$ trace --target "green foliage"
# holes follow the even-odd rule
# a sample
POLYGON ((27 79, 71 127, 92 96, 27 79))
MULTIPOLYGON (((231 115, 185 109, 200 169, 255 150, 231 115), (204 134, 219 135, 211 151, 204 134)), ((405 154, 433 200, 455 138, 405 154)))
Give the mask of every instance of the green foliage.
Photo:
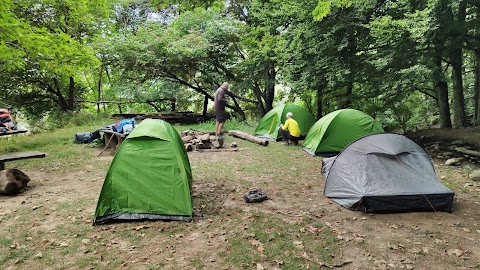
MULTIPOLYGON (((92 113, 96 111, 117 112, 117 105, 95 106, 75 103, 74 99, 103 100, 128 100, 140 103, 121 105, 122 112, 170 110, 170 102, 160 100, 176 98, 178 110, 203 111, 205 97, 210 100, 216 87, 224 81, 231 82, 236 96, 234 113, 240 118, 258 118, 280 100, 301 101, 312 112, 320 116, 336 109, 348 107, 357 108, 384 119, 396 128, 409 129, 415 125, 416 106, 431 111, 432 101, 447 106, 451 97, 441 98, 435 87, 444 81, 450 89, 459 83, 450 79, 450 73, 459 68, 454 61, 461 61, 463 87, 455 88, 454 110, 458 116, 463 111, 476 120, 479 74, 474 72, 478 57, 478 4, 471 1, 422 1, 330 0, 286 1, 236 0, 232 1, 164 0, 121 0, 81 1, 61 0, 22 1, 4 0, 0 5, 0 106, 25 113, 32 119, 41 119, 55 110, 66 111, 83 110, 92 113), (424 103, 406 102, 413 97, 420 98, 422 92, 429 101, 424 103), (457 58, 452 62, 453 52, 457 52, 457 58)), ((447 107, 446 117, 451 114, 447 107)), ((434 122, 438 117, 429 117, 434 122)))
POLYGON ((0 86, 3 90, 0 97, 8 106, 19 108, 30 114, 37 115, 56 109, 67 110, 73 110, 71 96, 82 96, 84 87, 80 84, 75 84, 75 79, 81 77, 83 73, 100 64, 94 52, 86 43, 90 42, 104 31, 109 23, 105 20, 111 13, 108 0, 96 1, 55 1, 51 0, 33 1, 21 1, 20 5, 8 0, 0 3, 0 28, 7 27, 0 32, 0 86))
POLYGON ((31 117, 27 119, 27 126, 30 131, 36 133, 41 132, 52 131, 61 128, 66 128, 78 126, 86 125, 100 121, 104 121, 104 115, 98 115, 86 112, 81 112, 73 113, 69 112, 55 111, 43 117, 31 117))
POLYGON ((315 20, 320 20, 327 16, 330 12, 330 10, 332 3, 331 1, 319 1, 316 7, 313 11, 312 13, 315 20))
POLYGON ((224 6, 225 2, 217 0, 151 0, 152 4, 158 9, 163 9, 168 8, 173 6, 178 12, 182 13, 186 11, 192 11, 198 9, 209 9, 220 10, 224 6))
MULTIPOLYGON (((211 94, 221 82, 226 81, 225 77, 231 76, 231 67, 235 65, 239 59, 237 43, 243 32, 243 24, 229 17, 224 17, 212 11, 199 11, 197 12, 186 12, 177 17, 168 27, 155 22, 147 22, 139 28, 135 35, 116 36, 111 42, 116 44, 115 50, 119 57, 117 65, 122 71, 123 78, 138 85, 123 92, 130 96, 137 98, 154 97, 176 98, 182 108, 199 106, 203 106, 204 95, 212 97, 211 94), (202 95, 194 95, 185 89, 192 90, 202 95)), ((116 89, 122 88, 116 85, 116 89)))
POLYGON ((332 5, 336 5, 338 7, 350 7, 355 0, 318 0, 317 6, 316 6, 312 12, 313 18, 316 20, 321 20, 330 14, 332 5))

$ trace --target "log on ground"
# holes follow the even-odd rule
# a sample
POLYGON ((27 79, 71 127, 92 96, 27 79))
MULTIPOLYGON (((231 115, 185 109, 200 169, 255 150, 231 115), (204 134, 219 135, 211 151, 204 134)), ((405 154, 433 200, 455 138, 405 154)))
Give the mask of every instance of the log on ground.
POLYGON ((268 146, 268 140, 259 138, 251 135, 247 133, 241 131, 235 130, 231 130, 227 133, 231 136, 239 138, 252 142, 265 146, 268 146))
POLYGON ((463 147, 457 147, 453 149, 455 150, 455 151, 472 156, 479 157, 480 157, 480 152, 467 149, 463 147))

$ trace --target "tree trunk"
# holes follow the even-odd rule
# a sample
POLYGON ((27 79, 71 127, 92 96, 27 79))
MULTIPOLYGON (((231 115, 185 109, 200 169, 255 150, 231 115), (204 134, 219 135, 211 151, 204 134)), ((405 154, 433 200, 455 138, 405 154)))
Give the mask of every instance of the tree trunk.
POLYGON ((454 119, 454 123, 455 127, 467 127, 467 119, 465 111, 465 105, 463 83, 463 77, 462 73, 463 69, 463 61, 462 54, 464 29, 466 13, 466 3, 463 1, 461 1, 459 7, 457 19, 451 27, 455 29, 455 32, 450 44, 449 57, 452 67, 453 93, 453 101, 454 119))
POLYGON ((232 99, 235 105, 234 110, 239 116, 242 121, 246 119, 245 113, 243 111, 237 101, 235 97, 232 97, 232 99))
MULTIPOLYGON (((99 73, 98 88, 97 86, 98 92, 98 94, 97 101, 101 101, 102 93, 101 95, 102 83, 102 75, 103 69, 104 68, 100 67, 99 73)), ((100 114, 100 103, 97 103, 97 114, 100 114)))
MULTIPOLYGON (((172 99, 171 100, 171 111, 174 112, 176 111, 176 99, 174 98, 172 99)), ((207 98, 207 102, 208 104, 208 100, 207 98)))
POLYGON ((452 70, 453 92, 453 99, 454 121, 454 127, 467 127, 467 120, 465 111, 464 92, 463 87, 462 64, 462 50, 459 48, 453 50, 450 56, 450 60, 452 64, 452 70))
POLYGON ((68 110, 70 111, 74 111, 75 106, 74 108, 75 90, 75 84, 74 79, 73 77, 69 77, 69 81, 68 96, 68 110))
POLYGON ((262 100, 262 95, 260 87, 258 84, 258 82, 255 82, 253 86, 253 91, 257 101, 257 103, 256 103, 259 115, 263 117, 266 113, 265 107, 262 100))
POLYGON ((155 112, 159 112, 162 110, 152 101, 147 101, 146 103, 151 106, 157 111, 155 112))
POLYGON ((204 122, 207 121, 207 109, 209 100, 208 96, 205 96, 203 106, 202 117, 204 122))
POLYGON ((320 83, 317 87, 316 94, 316 119, 320 119, 323 115, 323 91, 326 86, 327 86, 327 82, 325 78, 322 78, 320 83))
POLYGON ((275 64, 272 63, 266 72, 265 85, 265 108, 267 112, 273 109, 273 104, 275 93, 275 87, 276 77, 275 64))
POLYGON ((235 130, 231 130, 227 133, 231 136, 239 138, 252 142, 265 146, 268 146, 269 142, 268 140, 259 138, 251 135, 247 133, 241 131, 235 130))
POLYGON ((475 59, 474 78, 475 76, 474 85, 474 92, 473 96, 474 108, 474 121, 475 125, 477 125, 479 121, 480 117, 479 100, 480 90, 480 48, 475 49, 475 59))
POLYGON ((435 47, 434 64, 433 77, 435 88, 437 95, 437 104, 439 109, 440 127, 443 128, 452 128, 452 124, 450 114, 450 109, 448 93, 448 85, 445 79, 444 75, 442 71, 442 66, 441 53, 443 45, 439 43, 435 47))
POLYGON ((53 78, 54 88, 48 86, 48 90, 52 93, 56 95, 58 99, 58 103, 62 111, 66 112, 67 110, 68 112, 68 104, 63 95, 62 96, 61 88, 60 84, 57 78, 53 78))
POLYGON ((323 103, 322 98, 323 100, 323 89, 322 87, 318 87, 316 91, 316 119, 320 119, 322 117, 323 109, 322 107, 323 103))
POLYGON ((342 104, 341 103, 341 108, 350 108, 352 104, 353 85, 353 82, 348 82, 347 88, 346 91, 342 104))

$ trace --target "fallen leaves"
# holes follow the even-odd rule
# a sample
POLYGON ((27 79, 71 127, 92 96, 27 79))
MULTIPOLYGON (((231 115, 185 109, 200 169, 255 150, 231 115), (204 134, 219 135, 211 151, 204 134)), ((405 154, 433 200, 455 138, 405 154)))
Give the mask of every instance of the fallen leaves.
POLYGON ((293 244, 299 249, 304 249, 303 242, 301 241, 293 241, 293 244))
POLYGON ((249 241, 254 247, 256 247, 259 252, 263 252, 265 249, 264 245, 259 241, 255 239, 253 239, 249 241))
POLYGON ((142 230, 143 229, 149 228, 149 227, 145 225, 141 225, 139 226, 134 227, 131 229, 138 231, 142 230))
POLYGON ((447 254, 450 255, 454 255, 458 257, 461 257, 465 252, 463 250, 457 249, 449 249, 448 251, 447 249, 447 254))

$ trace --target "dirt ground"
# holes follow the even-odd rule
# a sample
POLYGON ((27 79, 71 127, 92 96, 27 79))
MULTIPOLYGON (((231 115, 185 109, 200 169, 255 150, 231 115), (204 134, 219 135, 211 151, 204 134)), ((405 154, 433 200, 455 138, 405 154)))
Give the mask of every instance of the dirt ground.
MULTIPOLYGON (((476 160, 467 160, 456 166, 447 166, 444 159, 436 158, 440 154, 430 151, 439 178, 455 184, 454 212, 450 213, 441 212, 389 214, 366 214, 345 209, 323 196, 323 179, 318 166, 318 174, 301 179, 294 191, 277 189, 270 179, 259 179, 271 192, 273 199, 253 207, 236 198, 241 191, 233 189, 231 194, 223 198, 220 208, 237 208, 246 212, 254 210, 271 211, 292 220, 304 213, 315 216, 319 222, 333 230, 340 244, 337 255, 329 268, 352 269, 480 269, 480 204, 480 182, 474 182, 468 178, 468 173, 478 167, 476 160)), ((87 168, 74 173, 66 175, 54 170, 44 171, 27 171, 33 180, 26 192, 14 197, 0 197, 0 213, 7 213, 16 209, 21 205, 36 206, 56 202, 70 201, 72 197, 96 199, 103 182, 104 173, 87 168)), ((456 140, 462 140, 474 149, 480 148, 480 129, 472 128, 455 130, 422 130, 408 136, 424 145, 435 143, 446 146, 456 140)), ((208 248, 207 269, 226 269, 220 254, 225 251, 221 241, 225 241, 225 232, 211 231, 208 248)), ((228 152, 212 155, 205 153, 188 153, 193 170, 203 161, 213 159, 227 159, 233 156, 237 158, 241 155, 248 159, 248 151, 228 152)), ((187 252, 201 252, 206 249, 204 245, 196 246, 188 240, 193 237, 202 238, 206 234, 193 232, 190 236, 177 239, 177 246, 185 245, 184 251, 179 247, 171 260, 182 260, 187 252)), ((208 218, 195 217, 196 224, 208 233, 208 218)), ((214 188, 208 184, 203 183, 193 187, 195 193, 214 188)), ((101 162, 110 162, 112 155, 95 156, 99 153, 92 152, 92 158, 97 158, 101 162)), ((299 153, 299 157, 310 163, 311 157, 299 153)), ((85 209, 86 215, 94 212, 94 205, 89 209, 85 209)), ((180 269, 193 269, 193 266, 185 266, 180 269)), ((49 226, 47 221, 41 226, 49 226)), ((318 159, 312 162, 318 163, 318 159)))

